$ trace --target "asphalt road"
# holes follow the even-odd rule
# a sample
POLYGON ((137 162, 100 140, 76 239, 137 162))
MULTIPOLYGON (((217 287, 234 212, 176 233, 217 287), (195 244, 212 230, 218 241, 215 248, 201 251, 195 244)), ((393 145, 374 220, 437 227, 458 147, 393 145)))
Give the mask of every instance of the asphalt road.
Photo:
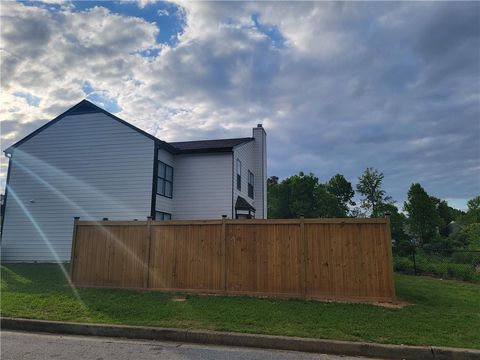
POLYGON ((1 360, 29 360, 34 359, 46 360, 50 359, 59 360, 74 360, 78 359, 93 360, 124 360, 128 359, 143 360, 153 359, 158 360, 212 360, 216 359, 247 360, 269 360, 273 359, 284 360, 310 360, 314 359, 329 360, 353 360, 362 358, 345 357, 284 351, 204 345, 154 341, 144 341, 95 337, 54 335, 7 331, 1 331, 1 360))

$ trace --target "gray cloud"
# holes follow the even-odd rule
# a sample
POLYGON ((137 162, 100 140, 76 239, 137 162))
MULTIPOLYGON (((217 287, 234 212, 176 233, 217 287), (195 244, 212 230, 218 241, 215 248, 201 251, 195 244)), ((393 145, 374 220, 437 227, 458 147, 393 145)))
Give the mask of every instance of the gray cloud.
POLYGON ((100 7, 80 14, 65 9, 52 14, 46 10, 11 4, 10 14, 20 14, 22 21, 35 20, 37 24, 15 32, 15 20, 6 17, 7 26, 1 28, 7 54, 1 65, 10 72, 3 85, 9 95, 7 103, 20 109, 16 112, 0 112, 7 125, 1 136, 5 145, 30 132, 34 120, 52 117, 82 98, 82 85, 88 81, 93 88, 116 100, 122 109, 121 117, 166 140, 235 136, 248 136, 252 126, 261 121, 268 130, 270 175, 288 176, 300 170, 316 172, 323 181, 339 171, 355 182, 366 166, 374 166, 385 172, 385 188, 396 200, 403 201, 411 181, 419 181, 435 196, 452 199, 470 198, 480 193, 480 29, 480 4, 474 3, 238 3, 182 3, 186 25, 175 46, 160 46, 154 42, 159 28, 140 19, 113 14, 100 7), (39 40, 21 57, 16 57, 17 45, 33 31, 38 31, 39 40), (12 95, 19 90, 42 98, 40 109, 34 109, 12 95), (262 25, 272 27, 282 39, 280 47, 275 34, 262 31, 252 19, 255 14, 262 25), (137 52, 149 48, 160 48, 160 55, 154 58, 140 57, 137 52))

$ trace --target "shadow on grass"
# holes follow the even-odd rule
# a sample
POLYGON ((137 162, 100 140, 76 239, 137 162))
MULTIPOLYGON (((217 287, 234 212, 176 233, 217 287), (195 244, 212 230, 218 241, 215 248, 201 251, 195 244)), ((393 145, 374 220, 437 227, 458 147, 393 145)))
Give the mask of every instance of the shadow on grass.
POLYGON ((66 281, 63 277, 58 265, 54 264, 8 264, 1 266, 1 270, 2 290, 6 290, 14 292, 37 293, 43 293, 57 292, 67 285, 66 281))
POLYGON ((416 305, 397 309, 380 308, 373 305, 278 299, 262 299, 238 296, 216 296, 186 295, 186 301, 174 301, 175 294, 155 291, 143 291, 90 288, 78 288, 78 299, 70 288, 58 265, 48 264, 10 264, 2 266, 2 315, 9 316, 68 321, 204 329, 347 340, 359 340, 417 345, 438 345, 480 348, 477 335, 480 331, 480 286, 472 284, 401 275, 396 276, 398 296, 416 305))
POLYGON ((190 327, 223 330, 236 330, 243 331, 251 327, 262 333, 271 333, 272 322, 279 324, 273 332, 280 334, 286 331, 281 324, 287 322, 296 329, 292 335, 307 329, 314 332, 319 325, 307 324, 300 319, 296 319, 295 314, 308 318, 314 313, 320 323, 328 308, 343 309, 345 315, 341 314, 347 324, 350 311, 358 308, 361 313, 377 311, 375 306, 366 304, 326 303, 311 301, 264 298, 263 299, 239 296, 220 296, 186 295, 187 301, 174 301, 178 294, 153 291, 89 288, 77 288, 79 300, 68 285, 57 264, 11 264, 2 266, 2 290, 7 290, 11 297, 19 297, 40 313, 50 315, 56 311, 60 317, 72 316, 72 307, 78 307, 74 311, 79 321, 89 321, 144 325, 190 327))
POLYGON ((32 284, 32 280, 25 277, 6 266, 1 266, 1 271, 2 289, 5 288, 20 288, 23 286, 28 286, 32 284))

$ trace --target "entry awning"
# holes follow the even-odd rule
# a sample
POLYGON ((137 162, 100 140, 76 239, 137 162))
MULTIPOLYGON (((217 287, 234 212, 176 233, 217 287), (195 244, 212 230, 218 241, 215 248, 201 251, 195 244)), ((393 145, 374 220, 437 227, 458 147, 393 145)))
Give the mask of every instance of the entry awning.
POLYGON ((242 210, 255 212, 255 208, 250 204, 247 201, 247 200, 240 196, 238 196, 236 201, 235 208, 237 210, 242 210))

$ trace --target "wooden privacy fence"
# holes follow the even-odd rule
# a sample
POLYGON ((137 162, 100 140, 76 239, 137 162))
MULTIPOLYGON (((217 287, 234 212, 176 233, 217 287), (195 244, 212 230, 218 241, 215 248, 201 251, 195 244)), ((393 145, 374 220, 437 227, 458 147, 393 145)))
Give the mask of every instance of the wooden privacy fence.
POLYGON ((85 221, 75 220, 72 247, 71 274, 73 283, 80 286, 90 286, 153 289, 171 291, 236 294, 364 301, 395 301, 389 218, 382 219, 321 219, 257 220, 148 221, 85 221))

